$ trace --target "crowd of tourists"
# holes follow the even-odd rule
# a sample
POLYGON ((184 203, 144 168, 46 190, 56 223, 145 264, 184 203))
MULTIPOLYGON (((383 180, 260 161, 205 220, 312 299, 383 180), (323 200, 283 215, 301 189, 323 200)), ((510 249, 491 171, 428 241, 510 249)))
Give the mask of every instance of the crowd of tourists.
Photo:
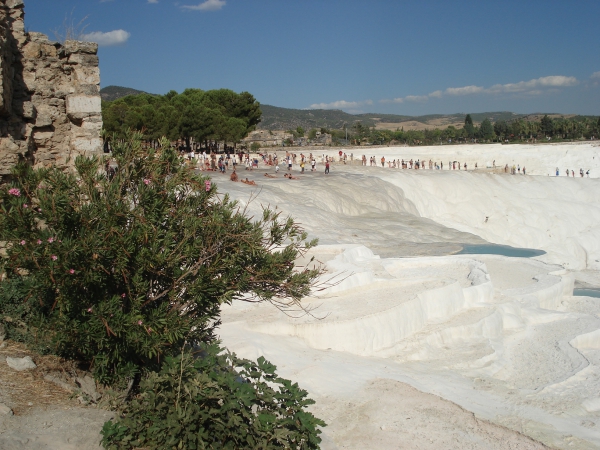
MULTIPOLYGON (((260 153, 252 155, 244 151, 237 152, 232 148, 227 152, 220 154, 209 152, 196 153, 192 151, 187 154, 188 163, 203 171, 218 171, 224 174, 231 169, 234 173, 231 180, 238 181, 236 171, 240 165, 246 170, 253 170, 258 169, 260 164, 264 167, 273 167, 276 174, 280 171, 280 165, 290 174, 294 166, 299 166, 299 172, 304 173, 309 170, 313 172, 317 171, 317 157, 311 153, 307 154, 287 152, 281 158, 275 153, 260 153)), ((433 170, 461 170, 465 171, 479 168, 476 161, 472 167, 466 162, 449 160, 446 164, 442 161, 412 159, 387 159, 383 155, 379 160, 374 156, 368 157, 364 154, 360 159, 362 166, 371 166, 394 169, 433 170)), ((337 157, 323 154, 319 157, 321 163, 324 167, 325 174, 329 174, 331 163, 336 162, 345 164, 354 162, 354 157, 353 153, 347 154, 340 150, 337 157)), ((527 168, 518 164, 496 166, 495 159, 490 168, 496 171, 501 171, 515 175, 527 175, 527 168)), ((564 174, 575 178, 575 170, 565 168, 564 174)), ((589 170, 585 171, 580 167, 579 172, 580 177, 589 176, 589 170)), ((561 175, 560 168, 556 167, 556 176, 561 175)), ((285 178, 296 179, 293 175, 288 174, 285 178)), ((107 172, 114 173, 112 169, 107 168, 107 172)), ((266 175, 272 178, 276 175, 266 175)), ((246 182, 249 180, 240 180, 246 182)))
MULTIPOLYGON (((586 176, 589 178, 590 169, 589 171, 589 169, 585 171, 581 168, 579 170, 579 176, 582 177, 586 176)), ((571 169, 571 170, 567 168, 564 173, 567 177, 572 176, 570 177, 575 177, 575 171, 571 169)), ((560 170, 557 166, 555 174, 557 177, 560 176, 560 170)))
MULTIPOLYGON (((437 162, 432 160, 422 161, 420 159, 414 160, 411 158, 410 160, 398 159, 388 160, 382 155, 380 162, 381 167, 395 168, 400 169, 412 169, 417 170, 421 169, 438 170, 444 170, 444 162, 442 161, 437 162)), ((468 170, 469 165, 465 162, 461 165, 461 161, 448 161, 448 164, 445 166, 447 170, 468 170)), ((368 166, 377 166, 378 164, 375 156, 369 157, 368 166)), ((362 165, 367 167, 367 159, 364 154, 362 157, 362 165)), ((474 163, 474 168, 478 169, 478 163, 474 163)))

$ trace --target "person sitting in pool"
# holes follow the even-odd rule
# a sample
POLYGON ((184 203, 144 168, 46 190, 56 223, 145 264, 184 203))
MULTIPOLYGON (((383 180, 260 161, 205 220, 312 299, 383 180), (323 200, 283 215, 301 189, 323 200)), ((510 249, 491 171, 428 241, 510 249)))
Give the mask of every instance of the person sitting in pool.
POLYGON ((235 182, 239 181, 238 176, 236 173, 235 169, 230 176, 230 180, 234 182, 235 182))

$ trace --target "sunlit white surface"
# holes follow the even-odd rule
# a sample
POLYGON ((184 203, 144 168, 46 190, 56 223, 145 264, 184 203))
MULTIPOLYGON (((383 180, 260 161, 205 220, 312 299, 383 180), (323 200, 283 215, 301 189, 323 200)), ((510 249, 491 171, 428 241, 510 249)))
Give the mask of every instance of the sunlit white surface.
MULTIPOLYGON (((271 169, 239 173, 257 181, 256 187, 230 182, 223 176, 215 174, 215 181, 253 215, 267 204, 295 217, 322 243, 311 252, 339 282, 305 303, 313 315, 294 318, 281 313, 271 306, 237 303, 223 309, 222 340, 241 356, 256 358, 262 354, 277 365, 281 374, 299 382, 321 404, 327 405, 344 398, 367 398, 366 385, 376 379, 399 380, 454 402, 484 418, 526 434, 556 448, 594 448, 600 445, 600 306, 598 299, 571 296, 575 279, 598 280, 600 253, 600 180, 596 178, 550 177, 543 172, 558 165, 588 162, 598 169, 598 147, 586 145, 519 147, 521 158, 531 176, 465 171, 408 170, 335 164, 327 177, 318 164, 318 172, 301 175, 294 169, 295 180, 264 178, 264 172, 276 173, 271 169), (462 244, 486 242, 545 250, 547 254, 530 259, 491 255, 452 255, 462 244)), ((514 146, 445 146, 470 164, 467 155, 494 155, 497 165, 513 156, 514 146)), ((401 154, 406 159, 434 159, 438 148, 390 148, 386 157, 401 154)), ((324 449, 345 446, 344 436, 326 434, 324 449)), ((384 149, 368 149, 379 161, 384 149)))

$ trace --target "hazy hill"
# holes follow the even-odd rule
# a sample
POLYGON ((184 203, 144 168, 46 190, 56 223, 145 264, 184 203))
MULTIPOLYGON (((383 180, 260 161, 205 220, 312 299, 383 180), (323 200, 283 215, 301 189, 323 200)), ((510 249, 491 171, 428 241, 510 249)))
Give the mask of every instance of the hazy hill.
POLYGON ((112 101, 129 95, 133 95, 146 94, 146 92, 127 87, 115 86, 111 85, 101 89, 100 93, 102 100, 107 101, 112 101))
POLYGON ((361 121, 364 125, 375 126, 375 121, 369 118, 363 118, 356 115, 349 114, 339 110, 306 110, 283 108, 269 105, 261 104, 261 108, 263 115, 259 128, 263 129, 280 130, 295 129, 300 126, 307 130, 314 128, 321 128, 342 129, 345 122, 349 128, 357 121, 361 121))
MULTIPOLYGON (((259 124, 259 128, 273 130, 294 129, 300 126, 307 130, 314 128, 342 129, 345 123, 349 127, 358 120, 364 125, 381 129, 394 129, 398 128, 411 129, 420 129, 440 127, 445 127, 449 125, 463 126, 466 114, 460 113, 443 115, 439 114, 419 116, 369 113, 352 115, 339 110, 304 110, 284 108, 267 105, 261 105, 263 116, 262 122, 259 124)), ((493 122, 500 120, 511 120, 525 116, 510 112, 485 112, 471 114, 473 121, 478 124, 487 117, 493 122)))

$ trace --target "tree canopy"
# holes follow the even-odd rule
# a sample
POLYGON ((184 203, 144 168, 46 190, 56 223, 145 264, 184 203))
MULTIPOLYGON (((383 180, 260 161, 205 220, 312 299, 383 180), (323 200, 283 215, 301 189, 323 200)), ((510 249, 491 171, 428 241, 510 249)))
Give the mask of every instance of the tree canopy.
POLYGON ((110 102, 103 102, 102 109, 105 132, 118 138, 124 138, 129 130, 143 130, 146 139, 157 140, 164 136, 171 140, 181 139, 188 142, 191 137, 197 142, 211 141, 238 142, 255 129, 261 118, 260 105, 249 92, 236 93, 227 89, 205 91, 198 89, 187 89, 180 93, 172 91, 163 96, 144 94, 129 96, 110 102))

